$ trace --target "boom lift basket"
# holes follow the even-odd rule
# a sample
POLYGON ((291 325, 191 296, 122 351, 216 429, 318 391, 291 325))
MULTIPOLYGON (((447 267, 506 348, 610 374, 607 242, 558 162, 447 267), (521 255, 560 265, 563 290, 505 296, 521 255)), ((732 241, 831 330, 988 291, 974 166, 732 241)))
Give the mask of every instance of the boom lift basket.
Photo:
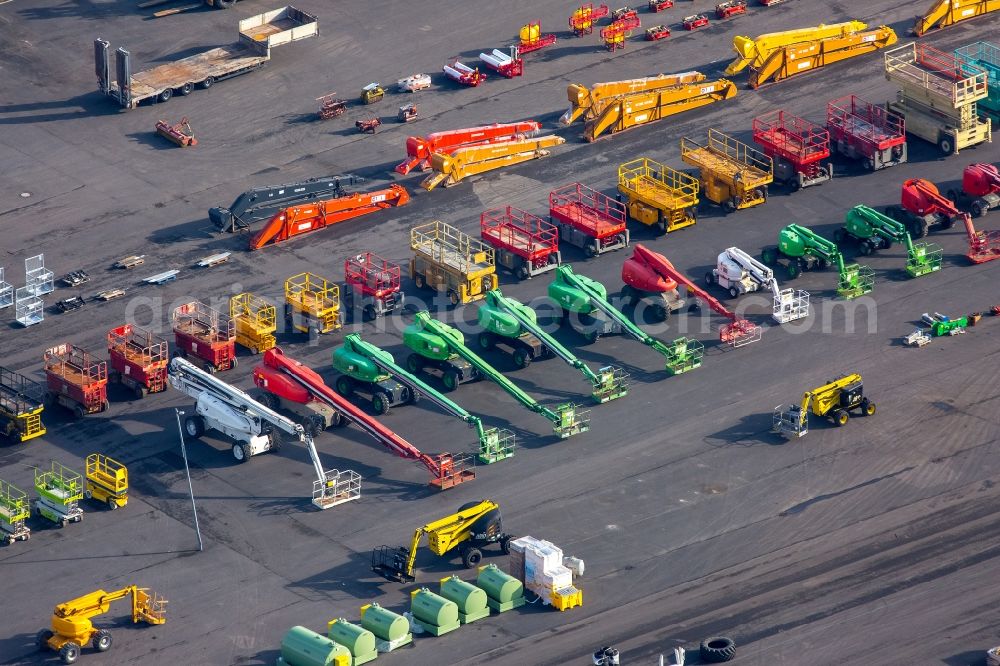
POLYGON ((803 414, 800 409, 799 405, 792 404, 784 405, 776 406, 773 412, 772 423, 772 432, 791 438, 798 438, 808 434, 808 413, 803 414))
POLYGON ((312 504, 321 509, 327 509, 340 504, 359 499, 361 492, 361 476, 352 470, 327 470, 323 481, 317 479, 313 481, 312 504))
POLYGON ((476 459, 483 464, 491 464, 512 457, 515 449, 515 434, 507 429, 493 428, 485 431, 484 436, 480 443, 480 449, 476 459))
POLYGON ((802 290, 795 290, 791 288, 787 288, 773 295, 773 304, 772 317, 779 323, 785 323, 808 317, 810 296, 809 292, 802 290))
POLYGON ((856 264, 849 264, 844 266, 844 270, 838 275, 838 284, 837 293, 840 297, 850 300, 871 292, 874 284, 874 270, 868 266, 856 264))

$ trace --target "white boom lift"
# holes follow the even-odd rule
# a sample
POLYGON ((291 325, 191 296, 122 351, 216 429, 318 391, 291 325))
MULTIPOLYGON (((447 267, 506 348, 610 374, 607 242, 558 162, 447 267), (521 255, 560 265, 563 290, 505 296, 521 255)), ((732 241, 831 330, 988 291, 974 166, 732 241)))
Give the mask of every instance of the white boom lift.
POLYGON ((202 370, 182 357, 176 357, 171 360, 168 370, 169 382, 173 388, 185 393, 196 400, 195 414, 185 415, 183 428, 187 437, 198 438, 208 429, 214 429, 235 440, 232 447, 233 456, 239 463, 247 462, 252 456, 280 449, 281 437, 275 429, 303 443, 307 449, 316 473, 313 491, 313 504, 324 509, 360 496, 360 478, 354 471, 324 471, 312 438, 306 434, 303 427, 260 403, 243 391, 202 370))
POLYGON ((781 289, 775 277, 772 269, 737 247, 730 247, 718 255, 716 268, 706 274, 705 279, 708 285, 717 284, 727 290, 734 299, 742 294, 769 288, 773 295, 773 307, 772 316, 779 324, 807 317, 809 309, 809 293, 803 290, 781 289))

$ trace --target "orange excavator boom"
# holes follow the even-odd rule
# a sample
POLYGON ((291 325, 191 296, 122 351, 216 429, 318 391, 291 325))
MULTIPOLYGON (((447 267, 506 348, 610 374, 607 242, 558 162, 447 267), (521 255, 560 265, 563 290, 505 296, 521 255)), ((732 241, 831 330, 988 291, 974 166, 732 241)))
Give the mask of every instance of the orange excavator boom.
POLYGON ((280 243, 296 236, 327 227, 343 221, 385 209, 405 205, 410 201, 409 192, 401 185, 393 184, 386 188, 368 192, 354 192, 316 202, 288 207, 275 214, 261 230, 250 239, 249 250, 256 250, 270 244, 280 243))

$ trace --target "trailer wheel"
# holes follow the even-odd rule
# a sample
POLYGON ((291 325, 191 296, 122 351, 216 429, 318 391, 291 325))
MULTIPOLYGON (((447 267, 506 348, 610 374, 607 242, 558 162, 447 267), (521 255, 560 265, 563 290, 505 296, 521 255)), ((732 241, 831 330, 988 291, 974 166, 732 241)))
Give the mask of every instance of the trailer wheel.
POLYGON ((213 85, 215 81, 214 77, 209 76, 199 83, 203 89, 208 89, 213 85))
POLYGON ((387 413, 390 407, 389 402, 386 396, 380 392, 376 392, 371 399, 372 406, 376 414, 383 415, 387 413))
POLYGON ((866 398, 864 398, 861 405, 863 414, 867 416, 874 415, 876 411, 876 407, 875 403, 866 398))
POLYGON ((972 202, 970 206, 970 212, 973 218, 979 218, 983 216, 986 211, 986 207, 981 201, 977 200, 972 202))
POLYGON ((80 655, 80 646, 73 642, 65 643, 60 650, 60 658, 64 664, 72 664, 76 662, 80 655))
POLYGON ((335 387, 339 394, 345 397, 350 397, 354 391, 354 380, 350 377, 346 375, 341 375, 337 378, 335 387))
POLYGON ((195 87, 193 82, 187 82, 177 89, 178 94, 182 96, 186 96, 192 93, 195 87))
POLYGON ((475 568, 482 562, 482 553, 478 548, 472 547, 465 547, 462 552, 462 557, 463 563, 466 568, 475 568))
POLYGON ((205 423, 204 418, 199 415, 194 415, 185 417, 184 426, 185 434, 190 438, 195 439, 199 438, 205 433, 205 423))
POLYGON ((93 647, 99 652, 106 652, 112 645, 112 639, 111 632, 106 629, 101 629, 96 633, 92 643, 93 647))
POLYGON ((43 629, 36 634, 36 647, 41 651, 48 649, 48 640, 54 635, 52 631, 48 629, 43 629))
POLYGON ((172 89, 168 88, 162 91, 157 95, 156 100, 161 103, 165 103, 171 98, 173 93, 172 89))
POLYGON ((478 342, 481 349, 485 351, 491 350, 495 345, 495 341, 492 334, 488 332, 484 331, 479 334, 478 338, 478 342))
POLYGON ((732 638, 725 637, 710 637, 700 642, 700 654, 701 660, 707 663, 721 663, 728 662, 735 658, 736 652, 736 645, 732 638))
POLYGON ((84 406, 80 404, 76 404, 73 408, 73 412, 74 418, 79 419, 84 418, 87 412, 84 406))
POLYGON ((528 350, 522 349, 516 349, 513 356, 515 363, 521 369, 528 367, 531 363, 533 359, 531 354, 528 350))
POLYGON ((848 412, 842 409, 836 409, 833 413, 833 420, 835 424, 839 427, 846 425, 848 422, 850 417, 848 412))

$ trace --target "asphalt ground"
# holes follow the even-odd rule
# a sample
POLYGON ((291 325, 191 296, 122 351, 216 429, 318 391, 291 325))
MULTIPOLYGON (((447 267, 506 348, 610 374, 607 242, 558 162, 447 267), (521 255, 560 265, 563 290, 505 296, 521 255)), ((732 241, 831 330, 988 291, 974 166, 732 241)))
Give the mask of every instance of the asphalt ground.
MULTIPOLYGON (((560 613, 534 604, 379 658, 401 664, 587 664, 597 646, 616 645, 627 664, 655 664, 657 655, 719 633, 737 640, 739 664, 982 664, 984 649, 1000 643, 996 603, 998 317, 917 351, 899 343, 924 312, 969 313, 999 303, 997 264, 967 265, 965 232, 957 227, 927 238, 944 248, 944 268, 934 275, 906 280, 899 246, 862 261, 877 273, 873 294, 846 304, 834 298, 833 272, 808 273, 791 284, 812 293, 812 315, 801 324, 778 327, 769 320, 770 300, 745 295, 739 308, 765 329, 762 341, 735 351, 718 343, 719 316, 686 316, 646 330, 664 339, 692 335, 707 346, 701 369, 669 379, 654 351, 616 335, 585 347, 571 330, 555 334, 592 366, 622 365, 633 379, 628 397, 592 408, 591 432, 563 441, 552 436, 548 424, 487 382, 465 385, 454 395, 465 408, 519 435, 516 458, 478 469, 477 480, 441 494, 429 489, 424 468, 392 456, 354 427, 330 432, 317 440, 324 466, 362 474, 362 500, 319 513, 307 501, 313 475, 305 451, 295 445, 236 466, 224 439, 208 436, 188 447, 205 550, 198 553, 173 410, 191 408, 190 400, 173 391, 137 402, 113 388, 111 412, 74 422, 58 408, 45 411, 46 437, 0 450, 3 480, 30 490, 33 470, 54 459, 81 470, 87 453, 101 451, 129 465, 130 506, 113 514, 89 503, 83 523, 58 530, 32 519, 33 537, 0 553, 6 628, 0 637, 0 663, 56 663, 56 655, 36 653, 33 640, 56 604, 89 591, 139 583, 170 599, 165 626, 130 627, 122 604, 97 623, 114 629, 114 649, 81 657, 90 664, 271 664, 286 630, 299 623, 321 632, 334 616, 357 620, 360 605, 373 601, 402 612, 409 590, 462 570, 459 558, 439 559, 421 549, 416 586, 378 580, 368 569, 371 547, 407 543, 415 527, 484 496, 501 502, 507 531, 549 539, 586 562, 583 607, 560 613), (841 429, 816 421, 806 438, 788 443, 769 434, 773 408, 844 372, 860 372, 879 412, 841 429)), ((278 48, 267 68, 159 106, 121 112, 98 94, 90 59, 94 37, 129 46, 137 64, 163 62, 235 40, 235 21, 272 6, 247 0, 229 12, 199 11, 150 22, 131 2, 45 3, 16 0, 0 6, 0 219, 6 280, 19 285, 23 258, 42 252, 55 275, 82 268, 92 275, 82 294, 127 287, 128 298, 87 307, 21 330, 8 310, 0 334, 0 363, 40 380, 43 349, 67 340, 103 355, 105 331, 129 319, 168 336, 171 306, 194 299, 221 304, 244 289, 280 301, 284 278, 307 270, 339 280, 344 258, 366 250, 406 263, 410 227, 438 218, 475 234, 480 211, 507 203, 543 215, 550 189, 577 180, 612 195, 619 163, 645 155, 679 168, 679 137, 702 137, 710 126, 748 140, 752 117, 778 107, 820 122, 828 99, 852 93, 878 102, 894 95, 877 54, 755 91, 742 87, 736 99, 590 144, 581 141, 582 126, 555 130, 568 140, 547 158, 427 193, 416 187, 422 175, 394 176, 406 135, 530 117, 552 129, 566 105, 565 86, 693 69, 718 77, 731 56, 731 37, 858 18, 905 32, 917 10, 911 2, 789 2, 687 35, 678 25, 690 2, 656 16, 641 12, 644 25, 670 22, 672 37, 652 44, 633 37, 625 50, 609 55, 594 36, 574 40, 564 29, 571 6, 558 3, 296 3, 319 16, 321 37, 278 48), (213 234, 205 214, 249 187, 350 171, 378 183, 398 179, 415 194, 409 206, 347 223, 250 255, 246 236, 213 234), (438 73, 447 58, 505 46, 533 18, 560 39, 527 57, 525 77, 458 90, 438 73), (431 72, 436 87, 414 95, 391 94, 376 108, 353 104, 341 119, 318 124, 313 99, 333 89, 350 98, 373 78, 387 84, 416 71, 431 72), (201 143, 183 151, 155 137, 153 123, 188 117, 201 143), (357 135, 353 123, 375 110, 386 122, 375 136, 357 135), (235 254, 228 264, 204 271, 190 268, 201 257, 227 249, 235 254), (416 100, 422 119, 403 127, 393 122, 397 106, 416 100), (180 279, 161 287, 140 287, 141 278, 176 267, 180 279), (127 254, 146 254, 146 264, 127 274, 108 267, 127 254)), ((830 236, 852 204, 892 205, 903 179, 920 176, 953 188, 968 161, 1000 161, 996 143, 943 159, 932 146, 911 138, 909 163, 871 175, 838 160, 835 180, 791 195, 775 186, 766 205, 727 216, 706 207, 696 226, 661 238, 633 225, 633 239, 660 251, 694 280, 731 244, 756 254, 792 220, 830 236)), ((394 410, 383 420, 419 448, 428 452, 472 450, 475 437, 465 426, 423 403, 394 410)), ((587 403, 588 384, 556 359, 516 371, 510 358, 492 351, 487 358, 543 404, 587 403)), ((281 348, 334 380, 329 357, 340 333, 312 343, 281 330, 281 348)), ((563 258, 617 294, 625 250, 591 260, 570 247, 563 258)), ((945 51, 996 35, 998 21, 987 17, 923 38, 945 51)), ((403 317, 362 327, 364 337, 403 358, 403 317)), ((544 296, 547 276, 521 283, 504 273, 503 293, 529 303, 544 296)), ((411 303, 423 296, 439 319, 473 323, 475 306, 452 311, 407 284, 411 303)), ((255 359, 243 355, 226 379, 246 389, 255 359)), ((72 294, 60 288, 45 304, 72 294)))

